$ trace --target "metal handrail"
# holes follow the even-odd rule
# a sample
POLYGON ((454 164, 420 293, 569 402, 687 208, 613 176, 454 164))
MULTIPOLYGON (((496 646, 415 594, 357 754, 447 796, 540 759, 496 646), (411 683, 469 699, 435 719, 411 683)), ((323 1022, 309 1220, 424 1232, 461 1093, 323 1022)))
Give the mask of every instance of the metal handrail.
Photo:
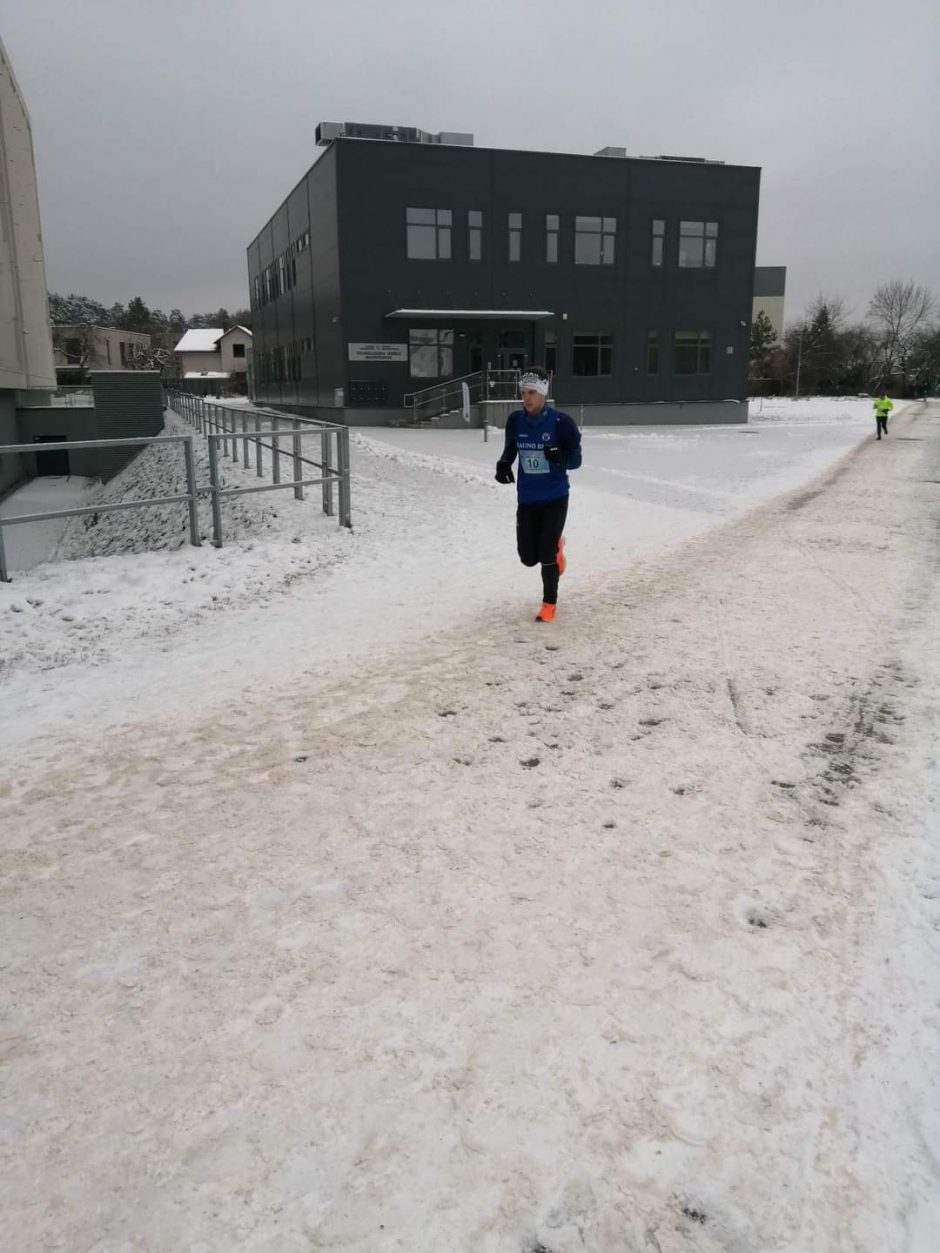
POLYGON ((191 545, 200 546, 197 503, 200 492, 196 485, 193 446, 193 437, 189 435, 162 435, 153 437, 136 437, 123 439, 90 440, 6 445, 0 446, 0 456, 7 454, 33 454, 40 452, 122 447, 142 447, 160 443, 180 443, 183 447, 187 485, 187 493, 166 497, 157 497, 26 514, 0 517, 0 582, 10 582, 3 540, 3 527, 61 517, 68 518, 173 503, 187 502, 191 545))
POLYGON ((414 392, 404 394, 402 402, 404 407, 414 407, 419 402, 418 398, 430 393, 473 379, 480 379, 483 371, 475 371, 465 375, 446 380, 414 392))
POLYGON ((352 528, 351 507, 349 429, 344 425, 299 416, 256 406, 237 406, 209 400, 190 393, 167 389, 168 405, 207 438, 210 466, 209 493, 212 501, 214 542, 217 547, 222 547, 221 500, 227 496, 293 487, 296 499, 303 500, 303 486, 322 485, 323 513, 334 516, 332 484, 337 482, 340 526, 352 528), (250 469, 251 445, 255 450, 255 469, 259 479, 263 474, 262 449, 271 451, 271 485, 223 489, 218 470, 219 449, 226 456, 230 447, 232 460, 238 464, 240 444, 244 469, 250 469), (301 440, 317 434, 321 441, 321 461, 301 456, 301 440), (281 484, 281 458, 284 454, 291 458, 294 476, 281 484), (310 465, 321 471, 321 478, 303 479, 301 465, 310 465), (293 439, 293 451, 285 454, 276 442, 288 436, 293 439), (336 455, 331 464, 330 440, 336 436, 336 455), (241 414, 241 431, 235 428, 241 414), (272 426, 262 429, 262 419, 272 426))

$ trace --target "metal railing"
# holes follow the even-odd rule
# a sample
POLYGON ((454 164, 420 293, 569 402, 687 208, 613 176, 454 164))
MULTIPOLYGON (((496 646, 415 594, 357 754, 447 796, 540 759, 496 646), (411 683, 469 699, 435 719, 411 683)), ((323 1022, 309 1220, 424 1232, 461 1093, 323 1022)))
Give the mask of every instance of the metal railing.
POLYGON ((187 488, 186 493, 0 517, 0 582, 10 582, 2 531, 7 526, 178 503, 187 504, 191 545, 201 546, 198 512, 199 497, 208 497, 211 506, 214 547, 223 547, 222 501, 233 497, 260 492, 292 489, 297 500, 304 500, 304 487, 321 485, 323 513, 334 516, 333 483, 337 485, 339 525, 352 527, 351 510, 349 428, 267 411, 211 403, 190 394, 169 391, 170 406, 205 435, 209 460, 209 485, 197 485, 193 435, 187 434, 100 440, 61 441, 0 446, 0 455, 126 447, 141 448, 156 444, 182 444, 187 488), (241 448, 244 469, 250 468, 250 451, 254 446, 257 477, 264 476, 262 450, 269 450, 272 482, 256 486, 225 487, 220 470, 220 448, 223 457, 230 453, 237 464, 241 448), (302 440, 316 437, 320 439, 320 461, 302 455, 302 440), (281 481, 281 460, 290 458, 291 476, 281 481), (316 477, 304 478, 303 466, 313 466, 321 472, 316 477), (293 442, 290 453, 282 452, 280 441, 288 438, 293 442), (272 427, 262 427, 261 420, 273 422, 272 427))
MULTIPOLYGON (((482 399, 491 401, 502 400, 517 400, 519 396, 519 381, 524 371, 517 369, 487 369, 485 373, 485 394, 482 399)), ((550 393, 553 376, 549 373, 550 393)))
POLYGON ((444 381, 405 395, 402 402, 404 407, 412 411, 412 421, 416 422, 434 417, 452 410, 461 409, 463 402, 463 388, 465 383, 470 393, 470 402, 474 403, 481 399, 483 388, 483 375, 480 370, 466 375, 444 381))
POLYGON ((413 423, 425 421, 462 408, 464 396, 463 387, 467 387, 471 405, 482 401, 511 400, 518 396, 518 383, 522 372, 518 369, 487 369, 437 383, 413 393, 404 394, 403 407, 411 410, 413 423))
POLYGON ((44 408, 53 408, 94 407, 94 393, 91 385, 64 385, 51 389, 39 389, 28 391, 20 391, 16 393, 16 407, 21 409, 44 408))
POLYGON ((296 499, 302 500, 304 486, 322 486, 322 511, 329 516, 334 516, 333 483, 337 485, 339 525, 351 528, 350 450, 348 427, 258 407, 232 406, 168 388, 167 404, 207 439, 210 481, 208 490, 212 501, 214 544, 222 547, 221 499, 264 491, 293 488, 296 499), (224 487, 219 472, 219 459, 229 457, 237 464, 241 458, 244 470, 251 469, 253 448, 256 477, 261 478, 265 474, 264 451, 270 451, 271 483, 254 487, 224 487), (317 436, 320 440, 320 460, 302 454, 302 441, 317 436), (281 461, 285 456, 290 458, 291 477, 281 482, 281 461), (320 472, 319 477, 303 479, 303 466, 311 466, 320 472), (291 453, 282 452, 280 440, 292 439, 291 453))
MULTIPOLYGON (((326 432, 289 428, 279 431, 257 431, 249 433, 211 433, 207 435, 209 459, 209 491, 211 499, 213 526, 213 542, 216 547, 223 547, 221 503, 223 499, 255 493, 293 488, 296 500, 304 500, 303 487, 321 485, 324 492, 324 514, 333 515, 331 486, 334 481, 338 486, 339 524, 351 528, 348 430, 344 431, 345 437, 337 441, 337 470, 323 469, 320 477, 303 479, 302 464, 322 465, 300 455, 300 440, 309 437, 326 438, 326 432), (262 435, 276 439, 289 437, 293 442, 292 462, 294 473, 290 480, 281 483, 278 469, 274 472, 275 481, 260 486, 224 488, 219 471, 219 446, 225 441, 231 442, 237 459, 237 443, 243 441, 247 468, 250 441, 256 443, 259 466, 262 445, 259 439, 262 435)), ((280 449, 273 445, 263 445, 272 448, 272 466, 279 467, 280 449)))
POLYGON ((183 447, 187 487, 186 493, 176 495, 47 511, 31 514, 0 517, 0 582, 11 582, 7 567, 3 536, 3 527, 47 520, 59 517, 65 518, 115 512, 122 510, 185 502, 188 508, 191 545, 200 546, 197 504, 199 493, 196 482, 192 435, 162 435, 154 437, 81 441, 64 441, 0 446, 0 456, 8 454, 34 454, 38 451, 46 452, 121 447, 141 447, 162 443, 180 443, 183 447))

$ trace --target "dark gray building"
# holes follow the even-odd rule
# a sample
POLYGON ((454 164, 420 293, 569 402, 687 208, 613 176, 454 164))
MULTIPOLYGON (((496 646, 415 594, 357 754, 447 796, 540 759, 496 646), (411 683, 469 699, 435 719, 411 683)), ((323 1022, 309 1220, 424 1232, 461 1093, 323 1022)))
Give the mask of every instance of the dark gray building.
POLYGON ((378 423, 401 418, 406 397, 450 378, 541 363, 554 373, 553 396, 562 407, 582 406, 593 422, 742 421, 746 416, 748 340, 754 285, 760 170, 698 159, 626 157, 618 148, 590 156, 475 148, 470 137, 323 123, 317 137, 327 148, 247 248, 254 337, 253 386, 257 401, 350 423, 378 423))

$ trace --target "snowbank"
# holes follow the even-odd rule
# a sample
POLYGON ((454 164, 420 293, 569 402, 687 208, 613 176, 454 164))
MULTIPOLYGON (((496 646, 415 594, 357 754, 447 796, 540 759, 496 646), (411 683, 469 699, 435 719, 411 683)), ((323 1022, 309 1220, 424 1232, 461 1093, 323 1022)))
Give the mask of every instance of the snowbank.
MULTIPOLYGON (((97 719, 124 719, 131 709, 160 708, 178 699, 177 686, 198 685, 222 700, 233 672, 244 680, 268 684, 286 682, 298 655, 310 654, 310 667, 325 674, 462 622, 536 599, 538 579, 519 567, 513 547, 514 494, 492 481, 500 440, 484 443, 481 431, 414 432, 384 429, 352 434, 354 532, 344 531, 320 512, 319 488, 297 503, 289 491, 228 501, 224 504, 226 548, 190 548, 184 505, 100 516, 94 525, 73 522, 62 551, 93 556, 39 567, 0 590, 0 673, 9 707, 22 709, 15 744, 25 746, 27 732, 51 729, 66 708, 90 708, 97 719), (119 683, 105 681, 91 698, 86 667, 111 661, 120 667, 119 683), (244 656, 246 640, 270 639, 272 608, 278 615, 278 648, 244 656), (32 673, 55 671, 55 700, 37 699, 32 673), (174 680, 166 679, 153 651, 173 648, 174 680)), ((585 467, 573 477, 566 594, 664 551, 824 469, 868 434, 868 428, 831 424, 826 412, 818 424, 769 428, 747 435, 744 428, 589 429, 585 433, 585 467)), ((176 445, 148 449, 102 491, 102 500, 177 493, 183 486, 182 454, 176 445)), ((226 482, 255 484, 254 473, 226 463, 226 482)), ((204 446, 196 443, 200 474, 207 473, 204 446)), ((202 531, 209 535, 208 504, 201 504, 202 531)), ((168 429, 189 429, 170 416, 168 429)))

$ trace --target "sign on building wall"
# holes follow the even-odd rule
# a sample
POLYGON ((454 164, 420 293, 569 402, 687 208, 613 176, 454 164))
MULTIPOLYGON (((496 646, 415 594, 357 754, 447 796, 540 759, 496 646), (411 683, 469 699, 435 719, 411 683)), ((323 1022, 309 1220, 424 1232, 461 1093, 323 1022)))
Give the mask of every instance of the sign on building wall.
POLYGON ((380 343, 350 343, 348 345, 348 360, 353 361, 395 361, 408 362, 408 345, 403 343, 384 344, 380 343))

